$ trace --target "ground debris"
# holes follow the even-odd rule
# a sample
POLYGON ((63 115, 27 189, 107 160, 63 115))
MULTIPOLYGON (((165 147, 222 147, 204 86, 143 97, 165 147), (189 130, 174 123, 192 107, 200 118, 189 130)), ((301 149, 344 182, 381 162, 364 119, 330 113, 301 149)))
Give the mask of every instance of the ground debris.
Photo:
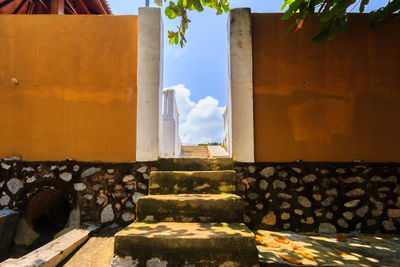
POLYGON ((286 261, 294 264, 301 265, 302 265, 302 261, 288 256, 281 254, 279 254, 277 255, 286 261))
POLYGON ((259 230, 255 232, 262 243, 257 246, 259 253, 260 264, 276 264, 280 266, 292 266, 296 265, 313 266, 400 266, 400 238, 396 235, 379 235, 373 236, 366 234, 350 233, 315 234, 305 233, 296 233, 288 231, 279 231, 281 232, 263 230, 259 230), (268 243, 280 244, 279 248, 267 246, 268 243))

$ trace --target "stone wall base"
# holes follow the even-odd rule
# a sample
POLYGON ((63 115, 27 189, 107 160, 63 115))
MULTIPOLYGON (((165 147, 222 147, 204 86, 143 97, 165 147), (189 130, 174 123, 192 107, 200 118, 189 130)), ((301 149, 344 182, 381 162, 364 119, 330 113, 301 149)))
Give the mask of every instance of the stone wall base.
POLYGON ((10 209, 17 210, 23 213, 28 200, 36 194, 44 190, 53 189, 62 193, 69 201, 72 208, 80 207, 80 219, 82 223, 89 221, 104 223, 116 222, 120 224, 127 224, 135 220, 136 199, 148 193, 148 183, 150 171, 157 169, 154 164, 148 163, 91 163, 70 161, 54 162, 43 162, 1 161, 0 171, 0 209, 10 209))
POLYGON ((323 232, 348 232, 355 231, 376 233, 377 232, 398 232, 400 228, 400 164, 394 164, 312 163, 258 163, 254 164, 237 164, 235 169, 239 180, 239 193, 248 203, 245 221, 250 227, 263 229, 323 232))
MULTIPOLYGON (((209 161, 199 165, 221 169, 234 168, 238 178, 238 193, 246 202, 246 214, 244 220, 250 227, 260 229, 325 232, 400 232, 400 163, 387 164, 379 163, 362 164, 350 163, 264 163, 249 164, 245 163, 213 162, 209 161)), ((0 166, 0 209, 11 209, 19 211, 23 214, 27 201, 38 192, 49 189, 53 189, 62 192, 73 208, 79 207, 81 223, 92 221, 103 224, 114 223, 125 225, 135 220, 136 201, 140 197, 148 194, 148 184, 150 171, 160 169, 191 170, 198 167, 195 163, 175 160, 143 163, 94 163, 70 161, 54 162, 36 162, 8 161, 2 160, 0 166)))

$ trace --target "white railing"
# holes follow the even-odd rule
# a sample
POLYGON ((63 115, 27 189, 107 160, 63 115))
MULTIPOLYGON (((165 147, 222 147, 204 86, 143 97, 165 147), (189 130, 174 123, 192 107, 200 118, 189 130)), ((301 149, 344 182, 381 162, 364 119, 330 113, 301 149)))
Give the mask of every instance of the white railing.
POLYGON ((162 107, 161 122, 161 139, 160 156, 164 158, 171 158, 180 157, 182 144, 179 135, 179 114, 176 102, 175 95, 175 90, 171 89, 167 89, 163 91, 162 107))

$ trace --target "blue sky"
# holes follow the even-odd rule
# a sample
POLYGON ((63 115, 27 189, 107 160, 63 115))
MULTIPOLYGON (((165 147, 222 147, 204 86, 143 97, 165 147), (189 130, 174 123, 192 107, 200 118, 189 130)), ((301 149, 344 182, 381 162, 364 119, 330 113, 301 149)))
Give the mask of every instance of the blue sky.
MULTIPOLYGON (((166 18, 163 11, 165 46, 164 57, 164 87, 167 87, 179 84, 185 84, 192 92, 191 97, 193 101, 197 101, 207 96, 211 96, 219 100, 221 105, 226 105, 227 99, 227 83, 226 79, 227 75, 227 14, 216 16, 215 11, 207 8, 202 13, 194 12, 189 13, 192 21, 189 26, 187 37, 188 42, 184 48, 173 46, 168 44, 167 34, 168 30, 174 30, 179 21, 178 19, 172 21, 166 18)), ((231 3, 231 7, 247 7, 251 6, 253 12, 279 12, 282 1, 276 0, 236 0, 231 3)), ((145 0, 109 0, 110 5, 114 14, 118 15, 137 14, 138 7, 144 6, 145 0)), ((155 6, 154 1, 150 0, 151 6, 155 6)))
MULTIPOLYGON (((227 14, 216 16, 214 10, 206 8, 203 13, 193 12, 189 14, 191 21, 186 37, 188 42, 183 49, 178 46, 173 46, 168 44, 167 34, 168 30, 174 30, 179 22, 178 18, 172 21, 165 17, 163 11, 164 31, 164 88, 176 88, 178 108, 181 115, 180 124, 181 139, 186 144, 196 144, 221 140, 223 123, 221 115, 227 102, 227 14)), ((256 13, 279 12, 284 0, 232 0, 230 8, 249 7, 256 13)), ((114 15, 126 15, 137 14, 138 7, 145 6, 145 0, 108 0, 114 15)), ((386 0, 375 0, 367 6, 366 11, 373 10, 387 2, 386 0)), ((151 6, 155 6, 154 0, 150 0, 151 6)))

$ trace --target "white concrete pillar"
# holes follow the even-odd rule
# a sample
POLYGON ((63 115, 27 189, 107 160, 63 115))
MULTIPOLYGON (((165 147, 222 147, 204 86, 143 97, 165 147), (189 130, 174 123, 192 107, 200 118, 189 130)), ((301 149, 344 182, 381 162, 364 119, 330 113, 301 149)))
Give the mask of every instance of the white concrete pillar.
POLYGON ((175 109, 174 105, 175 101, 175 90, 173 89, 168 89, 163 92, 163 114, 162 112, 163 117, 167 118, 173 118, 174 116, 175 109))
POLYGON ((163 64, 163 25, 160 8, 139 8, 138 31, 138 37, 137 96, 137 131, 136 154, 136 161, 151 161, 158 160, 159 155, 160 115, 161 108, 163 64))
POLYGON ((179 157, 181 153, 181 143, 179 135, 179 116, 177 104, 176 105, 175 90, 173 89, 168 89, 163 91, 163 108, 161 129, 161 133, 160 144, 161 144, 160 151, 161 151, 160 156, 164 158, 172 158, 179 157))
POLYGON ((234 161, 241 162, 254 162, 254 130, 253 107, 253 72, 252 49, 252 36, 251 9, 247 8, 239 8, 230 10, 228 29, 229 61, 228 70, 230 83, 228 87, 228 93, 231 116, 231 139, 232 157, 234 161))

